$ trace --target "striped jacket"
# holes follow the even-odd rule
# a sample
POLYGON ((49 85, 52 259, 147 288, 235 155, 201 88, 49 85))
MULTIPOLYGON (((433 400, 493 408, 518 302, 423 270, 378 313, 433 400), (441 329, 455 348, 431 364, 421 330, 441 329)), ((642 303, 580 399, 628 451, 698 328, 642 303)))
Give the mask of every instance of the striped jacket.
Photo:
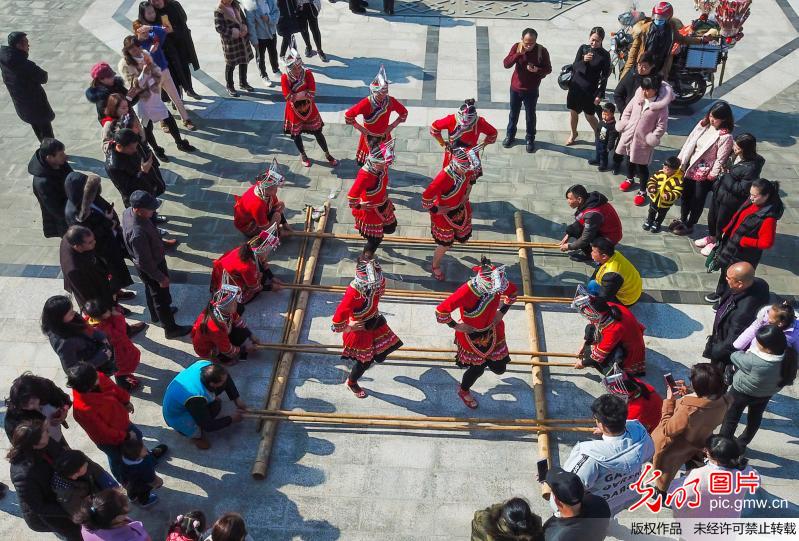
POLYGON ((682 194, 683 188, 683 171, 679 169, 671 176, 667 176, 663 170, 659 170, 652 175, 647 182, 646 189, 649 198, 653 205, 659 208, 669 208, 679 199, 682 194))

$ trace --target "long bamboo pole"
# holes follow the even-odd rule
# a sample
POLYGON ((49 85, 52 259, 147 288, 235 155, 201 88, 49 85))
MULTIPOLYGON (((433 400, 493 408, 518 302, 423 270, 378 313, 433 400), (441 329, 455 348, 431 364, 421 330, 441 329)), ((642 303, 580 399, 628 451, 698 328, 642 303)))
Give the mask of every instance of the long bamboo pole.
MULTIPOLYGON (((534 364, 532 368, 532 385, 537 418, 547 418, 546 397, 546 392, 544 387, 543 372, 540 365, 534 364)), ((527 250, 519 247, 519 258, 524 294, 528 296, 532 296, 532 279, 527 250)), ((525 310, 529 323, 528 327, 530 346, 533 350, 539 349, 539 337, 536 318, 535 305, 531 303, 525 303, 525 310)), ((549 434, 545 432, 540 434, 537 439, 539 457, 547 459, 548 463, 552 464, 549 441, 549 434)), ((521 212, 515 211, 514 216, 517 240, 524 241, 526 236, 521 212)), ((532 361, 540 361, 540 357, 533 355, 532 361)), ((542 483, 542 492, 547 491, 546 484, 542 483)))
MULTIPOLYGON (((560 245, 556 243, 528 242, 520 242, 496 240, 478 239, 471 238, 464 246, 496 248, 514 248, 523 247, 528 248, 557 249, 560 245)), ((416 244, 431 245, 436 243, 431 238, 425 237, 414 237, 386 236, 382 242, 386 244, 416 244)), ((364 239, 360 235, 340 233, 297 232, 297 235, 303 235, 315 238, 319 237, 340 240, 354 240, 361 241, 364 239)))
MULTIPOLYGON (((445 292, 425 291, 421 291, 394 289, 386 289, 383 297, 391 297, 409 299, 420 299, 437 300, 444 299, 449 295, 445 292)), ((518 302, 533 303, 556 304, 568 304, 572 302, 574 298, 562 297, 540 297, 529 295, 522 295, 517 298, 518 302)), ((287 284, 286 287, 297 289, 304 291, 331 292, 342 293, 346 290, 346 286, 329 285, 287 284)))
MULTIPOLYGON (((285 350, 279 360, 272 379, 272 384, 266 405, 267 409, 277 409, 281 407, 294 357, 294 352, 285 350)), ((269 460, 276 433, 276 423, 272 420, 267 420, 261 430, 261 439, 251 473, 256 480, 261 480, 265 478, 269 460)), ((292 314, 290 314, 292 321, 292 327, 285 342, 296 344, 298 340, 310 295, 309 291, 301 291, 292 314)), ((312 283, 322 243, 322 237, 316 237, 312 245, 311 253, 306 262, 303 274, 303 285, 312 283)), ((330 203, 328 199, 325 204, 325 211, 318 222, 317 231, 321 232, 325 231, 330 213, 330 203)))

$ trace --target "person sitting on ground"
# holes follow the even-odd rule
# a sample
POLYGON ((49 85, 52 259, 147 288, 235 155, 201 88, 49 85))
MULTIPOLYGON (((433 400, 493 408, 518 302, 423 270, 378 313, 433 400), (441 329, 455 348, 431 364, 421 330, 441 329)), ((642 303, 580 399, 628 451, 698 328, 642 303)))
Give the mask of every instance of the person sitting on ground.
POLYGON ((69 447, 62 433, 62 426, 67 417, 72 404, 71 398, 51 380, 25 372, 12 382, 8 397, 5 401, 6 409, 4 420, 4 428, 10 442, 15 428, 24 420, 35 420, 48 421, 48 429, 52 440, 67 448, 69 447))
POLYGON ((745 351, 749 349, 752 344, 759 329, 766 325, 775 325, 784 333, 788 346, 799 353, 799 332, 796 332, 796 315, 793 307, 788 300, 783 300, 770 306, 764 306, 757 314, 755 319, 749 327, 741 333, 733 343, 733 347, 738 351, 745 351))
POLYGON ((256 297, 261 291, 277 291, 282 288, 283 282, 273 274, 269 266, 268 255, 281 244, 277 232, 277 224, 273 224, 268 230, 262 231, 252 238, 227 252, 213 262, 212 269, 210 291, 212 295, 220 289, 225 275, 232 285, 238 286, 242 292, 241 304, 246 304, 256 297))
POLYGON ((109 377, 114 375, 117 371, 113 349, 106 335, 102 331, 92 328, 73 308, 71 300, 67 296, 59 295, 51 297, 46 301, 42 311, 41 322, 41 330, 48 338, 53 349, 60 359, 62 368, 65 372, 78 363, 85 362, 90 364, 109 377))
POLYGON ((616 366, 625 373, 635 376, 643 376, 646 370, 645 357, 646 349, 643 336, 645 328, 627 308, 620 304, 607 302, 602 298, 589 296, 581 286, 572 304, 589 322, 585 329, 583 345, 578 353, 578 359, 574 366, 577 370, 589 367, 594 368, 603 374, 608 374, 616 366))
POLYGON ((272 226, 277 224, 279 235, 290 233, 291 229, 284 215, 285 204, 277 198, 277 191, 285 182, 284 177, 277 170, 278 163, 274 158, 269 170, 257 176, 254 184, 240 196, 234 196, 234 226, 249 239, 272 226))
POLYGON ((475 512, 471 527, 471 541, 543 541, 542 519, 532 512, 527 501, 517 497, 475 512))
POLYGON ((115 375, 115 380, 118 385, 130 393, 139 388, 139 381, 133 374, 140 362, 141 352, 129 337, 124 315, 115 307, 109 307, 95 299, 87 301, 84 307, 85 319, 92 327, 101 331, 106 335, 114 351, 114 357, 117 368, 115 375))
POLYGON ((585 490, 606 500, 613 517, 636 499, 636 493, 628 487, 639 478, 643 464, 651 459, 655 450, 654 442, 643 425, 637 420, 627 421, 628 409, 626 403, 617 396, 606 394, 597 398, 590 407, 597 426, 602 431, 602 439, 576 443, 562 468, 566 471, 576 474, 583 483, 585 490))
POLYGON ((640 299, 642 292, 642 280, 639 272, 615 247, 611 240, 603 237, 599 237, 591 241, 591 257, 598 266, 587 285, 588 292, 607 301, 617 302, 625 306, 632 306, 640 299))
POLYGON ((567 189, 566 197, 569 207, 575 210, 575 221, 566 228, 566 233, 559 246, 561 252, 570 251, 570 260, 586 262, 591 261, 591 242, 598 237, 604 237, 608 239, 615 245, 622 239, 622 224, 614 208, 608 201, 607 197, 596 191, 589 193, 583 185, 575 184, 567 189), (569 242, 570 237, 575 241, 569 242))
POLYGON ((122 464, 122 470, 128 497, 134 503, 143 508, 147 508, 158 502, 158 496, 150 491, 163 486, 163 479, 156 475, 156 461, 140 439, 127 439, 120 445, 122 464))
POLYGON ((663 167, 650 177, 646 185, 646 192, 650 201, 647 217, 642 225, 643 230, 657 233, 661 231, 662 225, 669 210, 681 196, 683 188, 683 172, 680 167, 681 162, 677 156, 670 156, 663 163, 663 167))
POLYGON ((611 511, 607 502, 602 496, 587 492, 581 478, 573 472, 566 471, 562 468, 556 467, 547 471, 546 482, 552 491, 549 497, 550 507, 554 508, 555 514, 543 524, 545 541, 601 541, 605 539, 611 518, 611 511))
POLYGON ((228 512, 224 514, 217 520, 206 534, 205 541, 253 541, 247 530, 243 517, 237 513, 228 512))
MULTIPOLYGON (((613 371, 603 378, 602 382, 608 393, 618 396, 627 402, 628 410, 627 420, 639 420, 650 434, 660 424, 662 405, 662 398, 657 392, 654 387, 642 379, 631 376, 619 369, 613 371)), ((601 431, 595 430, 595 435, 601 435, 601 431)))
POLYGON ((206 516, 201 510, 193 510, 183 514, 178 515, 168 530, 166 541, 201 541, 206 528, 206 516))
POLYGON ((68 449, 62 452, 54 461, 54 474, 51 482, 52 488, 60 505, 69 516, 74 516, 79 512, 86 501, 104 489, 117 487, 118 483, 100 466, 91 460, 81 451, 68 449))
POLYGON ((248 340, 253 347, 260 343, 248 327, 246 322, 242 316, 245 309, 240 303, 241 299, 241 289, 234 285, 228 284, 223 284, 197 318, 192 329, 192 340, 195 351, 199 357, 209 359, 228 366, 236 364, 238 359, 246 360, 249 352, 246 344, 248 340))
POLYGON ((162 401, 163 414, 166 424, 191 440, 198 449, 205 450, 210 448, 210 443, 206 438, 205 433, 224 428, 243 419, 243 413, 247 411, 247 406, 241 398, 234 382, 224 367, 202 359, 194 363, 177 375, 168 385, 162 401), (236 411, 228 416, 218 417, 222 408, 221 401, 217 398, 222 392, 226 393, 229 399, 235 403, 236 411))
POLYGON ((81 525, 81 531, 84 541, 152 541, 150 536, 140 521, 134 521, 128 517, 129 509, 129 501, 126 495, 117 489, 106 489, 93 497, 90 501, 85 503, 83 507, 76 517, 77 522, 81 525))

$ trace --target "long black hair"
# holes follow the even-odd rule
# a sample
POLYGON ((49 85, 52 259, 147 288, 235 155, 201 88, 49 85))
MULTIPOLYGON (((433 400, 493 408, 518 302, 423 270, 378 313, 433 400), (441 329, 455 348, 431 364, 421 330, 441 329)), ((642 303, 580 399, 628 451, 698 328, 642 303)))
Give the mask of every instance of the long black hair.
POLYGON ((41 320, 41 329, 44 334, 52 333, 64 338, 80 335, 86 327, 86 322, 78 315, 69 322, 64 322, 63 318, 73 307, 72 302, 68 297, 61 295, 57 295, 49 298, 45 303, 42 311, 41 320))
POLYGON ((743 456, 742 449, 736 440, 732 438, 720 435, 711 435, 706 441, 705 446, 711 459, 715 460, 719 465, 726 468, 742 470, 746 467, 748 461, 743 456))
MULTIPOLYGON (((34 375, 30 372, 25 372, 12 382, 8 397, 6 400, 7 413, 22 411, 24 405, 33 398, 38 398, 43 405, 50 399, 50 389, 54 387, 54 383, 46 378, 34 375)), ((67 403, 72 404, 67 394, 64 394, 67 403)))
POLYGON ((709 122, 710 116, 721 121, 721 125, 719 129, 724 129, 730 132, 734 129, 734 117, 732 109, 726 101, 720 100, 712 105, 702 122, 706 126, 709 122))
POLYGON ((756 150, 756 137, 749 132, 739 134, 735 137, 734 141, 741 150, 741 160, 754 160, 757 155, 756 150))
POLYGON ((14 463, 31 456, 35 452, 35 447, 40 441, 44 432, 47 430, 46 421, 38 419, 30 419, 21 422, 13 431, 10 439, 11 447, 6 456, 10 463, 14 463))
POLYGON ((93 531, 110 528, 113 522, 118 516, 126 514, 129 507, 129 502, 127 497, 120 489, 110 488, 102 491, 93 496, 89 501, 85 502, 80 510, 75 517, 75 521, 88 529, 93 531))

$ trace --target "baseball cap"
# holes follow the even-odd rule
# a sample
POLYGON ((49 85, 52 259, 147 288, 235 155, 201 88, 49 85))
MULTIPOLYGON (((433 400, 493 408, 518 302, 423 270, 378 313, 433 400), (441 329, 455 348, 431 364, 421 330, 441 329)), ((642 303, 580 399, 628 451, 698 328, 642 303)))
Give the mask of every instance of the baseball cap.
POLYGON ((546 481, 553 493, 559 501, 567 505, 575 505, 581 502, 584 496, 585 492, 584 486, 581 480, 576 474, 566 471, 559 467, 548 470, 546 477, 546 481))
POLYGON ((161 202, 155 197, 146 191, 140 190, 136 190, 131 195, 129 200, 132 208, 141 208, 149 210, 155 210, 160 206, 161 202))

